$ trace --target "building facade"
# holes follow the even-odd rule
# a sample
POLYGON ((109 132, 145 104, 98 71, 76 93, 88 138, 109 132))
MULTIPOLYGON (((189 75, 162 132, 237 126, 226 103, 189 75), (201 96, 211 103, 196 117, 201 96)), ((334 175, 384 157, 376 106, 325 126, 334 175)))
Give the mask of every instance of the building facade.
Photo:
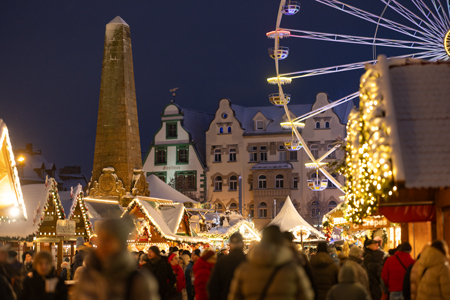
MULTIPOLYGON (((244 215, 252 217, 258 230, 267 225, 270 221, 281 209, 287 196, 291 197, 293 203, 303 218, 313 225, 321 225, 321 216, 336 206, 342 193, 330 181, 325 191, 315 192, 308 188, 307 180, 318 177, 325 179, 323 175, 305 167, 305 163, 311 162, 305 151, 287 151, 283 143, 292 139, 291 128, 285 129, 279 124, 288 120, 283 107, 268 106, 256 107, 245 107, 234 105, 227 99, 222 99, 206 133, 206 163, 208 167, 207 178, 208 193, 205 198, 220 211, 227 209, 239 210, 239 179, 242 179, 242 203, 244 215)), ((345 137, 346 124, 352 103, 346 103, 337 109, 329 110, 306 120, 304 128, 299 129, 309 148, 317 158, 325 154, 334 144, 338 137, 345 137)), ((319 93, 313 105, 289 105, 291 117, 299 116, 330 103, 325 93, 319 93)), ((330 162, 343 157, 343 152, 337 151, 328 156, 323 162, 330 162)), ((344 178, 340 175, 333 175, 342 185, 344 178)))
POLYGON ((166 183, 173 185, 177 190, 197 201, 204 201, 206 194, 205 133, 206 128, 213 118, 213 115, 192 110, 180 108, 178 105, 172 102, 165 107, 162 113, 161 122, 161 126, 154 136, 153 141, 144 160, 143 169, 147 176, 154 174, 166 183))

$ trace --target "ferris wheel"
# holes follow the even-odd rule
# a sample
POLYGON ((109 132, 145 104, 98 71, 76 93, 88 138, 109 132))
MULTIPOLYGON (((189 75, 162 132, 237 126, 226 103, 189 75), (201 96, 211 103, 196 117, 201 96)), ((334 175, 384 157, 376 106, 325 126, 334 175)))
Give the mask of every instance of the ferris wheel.
MULTIPOLYGON (((286 59, 289 55, 289 48, 280 45, 280 40, 287 38, 297 38, 340 43, 367 45, 378 47, 402 48, 411 53, 392 57, 396 58, 411 58, 424 59, 432 61, 443 60, 448 60, 450 56, 450 0, 412 0, 403 1, 404 4, 408 2, 410 7, 400 4, 398 0, 380 0, 384 5, 384 9, 381 14, 377 15, 336 0, 306 0, 317 2, 376 25, 375 35, 373 37, 367 36, 356 36, 285 28, 281 27, 282 16, 294 16, 300 11, 300 1, 281 0, 279 7, 275 30, 266 34, 268 38, 274 39, 274 47, 269 49, 269 54, 275 61, 276 76, 267 79, 269 84, 278 85, 278 93, 270 94, 269 99, 273 105, 284 107, 288 121, 281 124, 284 128, 292 128, 292 140, 285 142, 285 148, 290 151, 296 151, 306 145, 298 129, 305 126, 304 120, 351 100, 359 96, 359 90, 353 93, 299 117, 292 118, 288 108, 291 96, 283 92, 283 85, 291 84, 293 79, 343 72, 364 68, 366 64, 373 64, 377 62, 375 56, 370 60, 307 70, 284 73, 280 72, 279 61, 286 59), (377 37, 378 27, 383 27, 393 32, 397 35, 404 35, 404 40, 377 37), (385 18, 384 15, 387 9, 394 11, 407 25, 385 18), (445 1, 445 6, 441 5, 445 1)), ((337 145, 319 158, 315 158, 307 147, 303 147, 312 162, 306 166, 314 167, 318 175, 319 170, 327 179, 320 180, 318 176, 312 180, 308 180, 308 187, 314 191, 321 191, 326 188, 329 180, 344 193, 342 185, 326 170, 326 163, 322 162, 325 158, 337 149, 341 145, 337 145)))

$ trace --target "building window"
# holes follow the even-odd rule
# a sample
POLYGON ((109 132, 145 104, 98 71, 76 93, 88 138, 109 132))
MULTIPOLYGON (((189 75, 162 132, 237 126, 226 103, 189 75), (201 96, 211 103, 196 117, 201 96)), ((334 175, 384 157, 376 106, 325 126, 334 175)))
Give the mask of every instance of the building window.
POLYGON ((257 151, 257 146, 249 146, 249 150, 250 152, 254 152, 257 151))
POLYGON ((232 191, 236 191, 237 189, 237 176, 234 176, 234 175, 229 178, 229 190, 232 191))
POLYGON ((284 186, 284 176, 280 174, 278 174, 277 176, 276 174, 275 181, 275 188, 283 188, 284 186))
POLYGON ((264 175, 260 175, 258 178, 258 188, 261 189, 266 189, 266 176, 264 175))
POLYGON ((315 125, 315 129, 320 129, 320 122, 316 122, 315 125))
POLYGON ((172 139, 177 138, 177 123, 175 122, 167 122, 166 125, 166 138, 168 139, 172 139))
POLYGON ((260 151, 267 151, 267 146, 260 146, 260 151))
POLYGON ((177 146, 177 163, 180 164, 185 164, 189 163, 189 146, 177 146))
POLYGON ((279 154, 279 160, 282 161, 286 161, 286 151, 280 151, 279 154))
POLYGON ((221 162, 221 150, 219 149, 215 149, 214 152, 214 162, 221 162))
POLYGON ((292 161, 296 161, 298 160, 297 155, 297 151, 289 151, 289 160, 292 161))
POLYGON ((257 120, 255 121, 256 125, 256 130, 264 130, 264 121, 262 120, 257 120))
POLYGON ((223 128, 224 127, 220 127, 219 130, 219 134, 223 134, 224 133, 223 128))
POLYGON ((235 203, 231 203, 229 207, 229 210, 236 211, 238 211, 238 205, 235 203))
POLYGON ((250 157, 249 161, 252 162, 256 162, 258 161, 257 157, 257 153, 256 152, 252 152, 251 154, 250 152, 250 157))
POLYGON ((216 205, 216 211, 223 212, 223 207, 221 203, 216 203, 215 207, 216 205))
POLYGON ((258 209, 259 207, 258 212, 259 218, 267 218, 267 204, 264 202, 262 202, 260 203, 258 209))
POLYGON ((319 155, 319 150, 318 145, 314 144, 313 144, 310 146, 310 150, 314 158, 317 159, 319 155))
POLYGON ((325 128, 330 128, 330 122, 328 121, 326 122, 325 123, 325 128))
MULTIPOLYGON (((336 188, 336 187, 332 182, 331 180, 328 180, 328 184, 327 187, 330 188, 336 188)), ((337 180, 337 175, 335 174, 331 174, 332 177, 337 180)))
POLYGON ((155 165, 163 165, 167 164, 167 148, 165 147, 156 147, 155 150, 155 165))
POLYGON ((260 161, 267 161, 267 152, 260 152, 260 161))
POLYGON ((254 218, 254 204, 251 204, 250 207, 250 217, 253 218, 254 218))
POLYGON ((335 207, 336 209, 337 203, 334 201, 330 201, 328 205, 328 211, 330 211, 334 209, 335 207))
POLYGON ((222 177, 220 176, 216 176, 214 180, 214 190, 217 191, 222 191, 222 177))
POLYGON ((319 217, 320 214, 319 205, 318 201, 313 201, 311 205, 311 216, 312 218, 316 218, 319 217))
POLYGON ((295 177, 293 179, 293 187, 294 189, 298 189, 298 179, 299 178, 295 177))
POLYGON ((227 133, 231 133, 232 131, 231 127, 228 127, 227 132, 227 133))
MULTIPOLYGON (((332 158, 332 159, 336 158, 335 152, 336 150, 334 151, 327 156, 327 158, 332 158)), ((327 152, 334 148, 334 145, 330 144, 327 146, 327 152)))
POLYGON ((175 174, 176 181, 175 182, 175 186, 178 191, 196 191, 197 189, 196 171, 176 171, 175 174))
POLYGON ((236 149, 230 149, 229 152, 229 161, 232 162, 236 162, 236 149))
POLYGON ((164 182, 167 183, 167 172, 147 172, 147 177, 153 174, 154 175, 164 182))

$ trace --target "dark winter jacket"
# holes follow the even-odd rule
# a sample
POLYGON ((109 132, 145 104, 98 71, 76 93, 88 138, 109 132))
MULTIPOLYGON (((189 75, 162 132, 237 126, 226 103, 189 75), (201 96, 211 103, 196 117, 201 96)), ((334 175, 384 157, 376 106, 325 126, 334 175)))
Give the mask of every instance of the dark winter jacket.
POLYGON ((244 261, 245 261, 245 255, 241 249, 232 249, 229 254, 217 262, 212 272, 208 286, 208 292, 210 299, 216 298, 214 299, 226 300, 228 295, 232 279, 233 279, 234 272, 238 265, 244 261))
POLYGON ((71 300, 143 300, 141 299, 150 300, 159 299, 157 292, 157 283, 153 276, 146 270, 137 271, 136 262, 130 253, 125 250, 107 262, 102 263, 94 252, 86 258, 86 263, 85 270, 82 272, 79 280, 75 287, 71 300))
POLYGON ((16 295, 10 283, 6 278, 4 275, 0 274, 0 291, 1 299, 8 300, 17 300, 16 295))
POLYGON ((143 269, 147 269, 154 275, 158 282, 159 289, 158 289, 161 300, 165 300, 170 299, 170 296, 176 292, 175 287, 176 282, 176 278, 170 265, 164 257, 159 257, 155 259, 148 260, 147 263, 143 265, 143 269))
POLYGON ((20 272, 22 276, 27 276, 28 273, 33 272, 33 269, 32 262, 28 263, 24 263, 21 269, 21 272, 20 272))
POLYGON ((67 293, 67 289, 64 282, 57 277, 54 276, 54 271, 50 272, 50 275, 45 278, 45 279, 34 270, 31 278, 27 276, 24 281, 23 286, 24 290, 20 300, 67 300, 68 296, 67 293), (45 289, 46 284, 46 280, 57 281, 56 287, 54 293, 47 293, 45 289))
POLYGON ((414 265, 413 263, 412 265, 410 265, 406 271, 403 281, 403 295, 404 299, 402 300, 411 300, 411 272, 414 265))
POLYGON ((268 288, 265 300, 276 300, 280 299, 287 300, 295 300, 299 299, 306 300, 310 300, 314 299, 314 294, 309 281, 303 269, 295 262, 293 253, 287 246, 281 245, 271 245, 261 243, 252 248, 247 255, 247 261, 241 263, 236 270, 231 285, 228 300, 258 300, 272 273, 278 267, 280 268, 270 284, 268 288))
POLYGON ((315 255, 311 257, 310 263, 317 291, 316 300, 325 300, 328 292, 334 284, 338 283, 338 266, 330 256, 328 253, 320 252, 315 255))
POLYGON ((83 264, 84 259, 87 254, 87 251, 80 249, 77 254, 76 254, 74 258, 74 262, 72 265, 71 269, 74 274, 77 268, 82 266, 83 264))
POLYGON ((355 281, 356 273, 354 272, 354 268, 349 265, 345 264, 341 268, 339 272, 339 283, 333 286, 330 290, 327 295, 326 300, 343 300, 341 299, 350 300, 370 300, 370 296, 364 287, 355 281))
POLYGON ((369 280, 372 299, 381 299, 382 293, 380 286, 381 282, 381 274, 383 266, 384 256, 384 252, 377 250, 372 250, 366 247, 364 257, 364 265, 367 271, 369 276, 369 280))
POLYGON ((188 300, 194 300, 194 287, 192 283, 192 277, 193 271, 192 271, 194 263, 193 261, 189 261, 189 262, 185 269, 185 270, 186 290, 188 298, 188 300))
MULTIPOLYGON (((208 300, 207 288, 207 284, 210 278, 212 269, 214 266, 213 262, 203 260, 203 258, 199 258, 193 267, 193 271, 195 279, 194 283, 195 293, 195 300, 208 300)), ((218 294, 213 296, 218 298, 218 294)), ((216 299, 212 298, 210 299, 216 299)))
POLYGON ((402 251, 397 251, 394 255, 386 259, 385 263, 383 267, 381 277, 384 283, 390 292, 399 291, 403 291, 403 282, 406 271, 408 267, 414 264, 414 260, 411 258, 410 254, 402 251))

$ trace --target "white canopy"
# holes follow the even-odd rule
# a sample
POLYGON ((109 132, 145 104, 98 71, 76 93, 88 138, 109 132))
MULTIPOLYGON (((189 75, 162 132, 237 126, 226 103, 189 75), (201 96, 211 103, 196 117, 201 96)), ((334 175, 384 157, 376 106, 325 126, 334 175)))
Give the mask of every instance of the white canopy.
POLYGON ((303 219, 294 206, 289 196, 287 196, 286 200, 281 210, 275 218, 270 222, 268 226, 273 225, 278 226, 282 232, 287 231, 291 231, 291 232, 296 230, 301 229, 311 232, 319 236, 323 237, 323 234, 316 229, 303 219))
POLYGON ((147 181, 149 185, 150 194, 150 198, 169 200, 180 203, 189 202, 196 203, 196 202, 173 188, 164 182, 152 173, 151 175, 147 177, 147 181))

